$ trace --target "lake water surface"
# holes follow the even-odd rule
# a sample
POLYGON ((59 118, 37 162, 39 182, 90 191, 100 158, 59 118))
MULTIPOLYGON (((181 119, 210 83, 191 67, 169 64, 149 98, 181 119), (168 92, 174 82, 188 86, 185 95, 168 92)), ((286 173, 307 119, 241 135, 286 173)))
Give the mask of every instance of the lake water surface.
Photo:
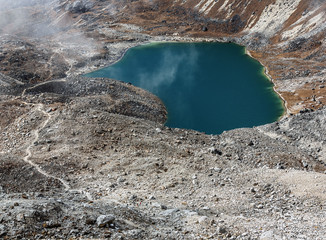
POLYGON ((278 119, 284 112, 282 101, 273 90, 273 85, 265 75, 263 66, 257 61, 245 54, 245 48, 235 44, 223 43, 157 43, 131 48, 120 61, 110 66, 85 75, 89 77, 106 77, 132 83, 157 95, 166 105, 168 112, 167 126, 180 128, 193 129, 211 134, 217 134, 227 130, 243 127, 251 127, 272 122, 278 119))

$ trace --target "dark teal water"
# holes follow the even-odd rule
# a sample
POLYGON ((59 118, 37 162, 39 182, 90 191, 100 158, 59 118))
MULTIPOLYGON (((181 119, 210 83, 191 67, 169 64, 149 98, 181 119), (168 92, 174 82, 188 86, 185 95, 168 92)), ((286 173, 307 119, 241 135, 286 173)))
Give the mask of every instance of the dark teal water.
POLYGON ((130 49, 121 60, 113 65, 85 75, 91 77, 107 77, 127 82, 150 91, 159 97, 166 105, 168 112, 167 126, 180 128, 193 129, 211 134, 220 133, 226 130, 243 127, 251 127, 268 123, 275 121, 282 115, 284 110, 281 100, 273 90, 272 84, 264 74, 264 70, 260 63, 246 55, 244 47, 227 43, 157 43, 137 47, 130 49))

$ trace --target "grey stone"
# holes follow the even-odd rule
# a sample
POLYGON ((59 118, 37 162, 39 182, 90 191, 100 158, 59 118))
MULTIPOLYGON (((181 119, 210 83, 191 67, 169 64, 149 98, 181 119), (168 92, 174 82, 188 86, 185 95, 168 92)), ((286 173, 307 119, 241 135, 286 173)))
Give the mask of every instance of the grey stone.
POLYGON ((7 230, 6 232, 5 226, 0 224, 0 237, 6 234, 7 230))
POLYGON ((167 206, 163 205, 161 205, 161 209, 166 210, 167 208, 167 206))
POLYGON ((98 227, 104 227, 109 224, 111 224, 115 221, 115 217, 112 215, 101 215, 97 218, 96 222, 98 227))
POLYGON ((24 222, 25 221, 25 217, 23 213, 19 213, 18 215, 17 213, 16 220, 19 222, 24 222))
POLYGON ((267 232, 263 232, 260 237, 259 239, 262 240, 273 240, 275 239, 274 234, 274 232, 272 231, 265 231, 267 232))
POLYGON ((228 230, 224 227, 222 226, 218 228, 218 233, 221 234, 225 234, 227 231, 228 230))
POLYGON ((210 153, 217 155, 220 155, 221 157, 222 153, 220 150, 219 150, 213 147, 208 149, 210 153))
POLYGON ((160 215, 165 216, 171 215, 181 210, 177 209, 167 209, 169 210, 162 211, 160 214, 160 215))

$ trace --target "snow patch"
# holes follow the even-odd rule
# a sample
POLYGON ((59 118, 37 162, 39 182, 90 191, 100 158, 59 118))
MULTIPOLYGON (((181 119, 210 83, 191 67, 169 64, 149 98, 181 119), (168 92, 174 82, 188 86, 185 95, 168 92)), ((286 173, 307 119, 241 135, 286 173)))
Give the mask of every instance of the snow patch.
POLYGON ((241 13, 241 15, 244 15, 248 7, 249 3, 247 0, 245 3, 245 7, 243 9, 241 13))
POLYGON ((252 17, 251 15, 245 28, 246 29, 250 29, 252 27, 256 20, 257 16, 256 15, 252 15, 252 17))
POLYGON ((211 6, 206 9, 205 14, 207 15, 215 5, 217 2, 218 1, 214 1, 211 5, 211 6))
POLYGON ((262 13, 258 21, 257 22, 250 30, 251 33, 258 32, 264 32, 265 36, 270 36, 274 35, 277 31, 281 29, 286 20, 290 19, 289 18, 293 13, 295 11, 301 0, 290 0, 292 1, 286 0, 288 1, 280 0, 276 0, 275 4, 271 4, 267 6, 266 7, 262 13))
POLYGON ((200 10, 201 13, 206 11, 209 7, 212 3, 214 6, 215 2, 214 4, 215 0, 207 0, 206 2, 200 10))
POLYGON ((195 9, 197 9, 207 0, 201 0, 195 7, 195 9))
POLYGON ((312 18, 307 22, 307 27, 310 28, 312 27, 312 25, 324 24, 324 13, 319 13, 319 14, 312 18))
POLYGON ((286 31, 282 33, 282 40, 286 40, 293 39, 297 36, 298 32, 300 32, 302 29, 303 25, 299 25, 294 27, 290 30, 286 31))
POLYGON ((324 12, 320 12, 320 13, 313 16, 313 14, 306 15, 302 17, 295 23, 291 25, 290 29, 282 33, 282 40, 286 40, 293 39, 299 36, 300 34, 300 36, 308 38, 312 35, 324 30, 326 27, 324 23, 325 19, 325 14, 324 12), (308 20, 307 19, 308 17, 312 17, 308 20))
POLYGON ((220 6, 220 11, 225 10, 225 9, 229 2, 229 0, 225 0, 225 1, 221 7, 220 6))

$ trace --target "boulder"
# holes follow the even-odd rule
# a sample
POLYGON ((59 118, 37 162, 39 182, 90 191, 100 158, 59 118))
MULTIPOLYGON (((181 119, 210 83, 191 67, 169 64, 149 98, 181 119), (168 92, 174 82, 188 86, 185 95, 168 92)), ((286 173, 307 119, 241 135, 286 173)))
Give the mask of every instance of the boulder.
POLYGON ((97 218, 96 222, 98 227, 104 227, 108 225, 113 223, 115 221, 115 217, 112 215, 101 215, 97 218))

